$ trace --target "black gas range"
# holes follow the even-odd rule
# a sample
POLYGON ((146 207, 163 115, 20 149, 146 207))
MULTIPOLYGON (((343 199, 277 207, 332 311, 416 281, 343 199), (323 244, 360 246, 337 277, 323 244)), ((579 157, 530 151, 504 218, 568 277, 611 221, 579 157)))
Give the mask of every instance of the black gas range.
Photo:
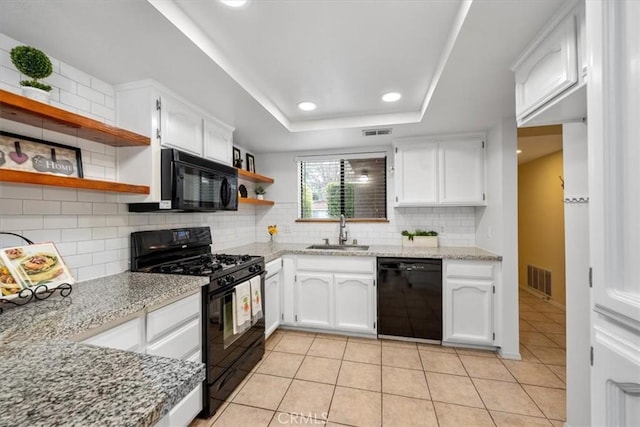
POLYGON ((202 417, 210 417, 253 368, 264 354, 264 299, 260 298, 261 311, 254 315, 242 329, 233 324, 235 291, 248 283, 259 280, 260 292, 264 296, 265 263, 263 257, 247 255, 211 254, 212 237, 209 227, 184 228, 131 233, 131 271, 153 273, 209 276, 210 282, 202 292, 202 361, 206 364, 207 370, 204 392, 202 417))

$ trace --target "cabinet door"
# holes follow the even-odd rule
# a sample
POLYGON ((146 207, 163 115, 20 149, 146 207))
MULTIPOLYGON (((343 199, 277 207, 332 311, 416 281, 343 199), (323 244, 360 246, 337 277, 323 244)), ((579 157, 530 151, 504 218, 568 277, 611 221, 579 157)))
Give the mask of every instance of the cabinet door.
POLYGON ((522 63, 515 69, 516 95, 516 116, 520 120, 570 87, 576 84, 578 80, 576 15, 572 13, 551 32, 544 39, 522 63))
POLYGON ((160 135, 161 145, 170 147, 185 151, 202 157, 202 142, 203 138, 202 129, 202 117, 196 112, 181 102, 164 94, 161 98, 161 110, 160 114, 161 118, 160 135))
POLYGON ((394 166, 395 164, 395 172, 396 206, 400 207, 409 206, 424 206, 437 204, 438 200, 437 192, 438 188, 438 146, 436 142, 421 142, 396 148, 394 166))
POLYGON ((104 347, 137 352, 144 353, 144 322, 142 316, 129 321, 82 341, 84 343, 104 347))
POLYGON ((359 332, 374 332, 375 306, 374 279, 369 275, 341 274, 334 275, 335 315, 335 328, 341 330, 359 332))
POLYGON ((445 283, 444 306, 445 319, 444 326, 444 341, 461 343, 485 345, 493 343, 493 281, 486 281, 471 279, 447 278, 445 283))
POLYGON ((278 327, 280 324, 281 313, 280 302, 280 291, 281 275, 280 271, 272 274, 268 271, 265 281, 265 338, 269 337, 278 327))
POLYGON ((205 118, 203 122, 204 130, 203 128, 204 134, 203 147, 204 157, 211 160, 231 165, 232 163, 232 131, 210 119, 205 118))
POLYGON ((309 273, 301 274, 297 274, 296 289, 296 299, 297 325, 302 326, 322 328, 327 329, 332 327, 332 317, 331 308, 333 280, 333 275, 326 273, 309 273))
POLYGON ((484 142, 480 140, 442 141, 439 147, 439 169, 440 173, 439 186, 439 204, 460 205, 479 205, 484 204, 484 142))

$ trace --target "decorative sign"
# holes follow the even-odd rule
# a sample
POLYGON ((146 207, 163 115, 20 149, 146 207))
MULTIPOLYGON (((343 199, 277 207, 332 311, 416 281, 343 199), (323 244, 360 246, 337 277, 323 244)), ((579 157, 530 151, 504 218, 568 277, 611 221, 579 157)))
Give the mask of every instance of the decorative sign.
POLYGON ((83 176, 81 156, 81 152, 79 148, 36 139, 0 131, 0 169, 10 169, 31 172, 36 172, 82 178, 83 176))

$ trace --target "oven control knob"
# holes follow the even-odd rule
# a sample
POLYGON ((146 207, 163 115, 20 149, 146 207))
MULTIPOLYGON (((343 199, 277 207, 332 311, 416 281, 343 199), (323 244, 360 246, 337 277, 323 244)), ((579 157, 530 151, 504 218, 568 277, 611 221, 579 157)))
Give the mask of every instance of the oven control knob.
POLYGON ((252 273, 257 272, 259 272, 261 270, 261 266, 259 265, 253 265, 255 266, 250 266, 248 270, 252 273))
POLYGON ((224 285, 225 281, 225 279, 224 278, 220 278, 218 279, 218 283, 220 286, 224 285))
POLYGON ((227 283, 231 283, 234 282, 235 278, 234 277, 230 275, 231 276, 227 276, 225 280, 226 280, 227 283))

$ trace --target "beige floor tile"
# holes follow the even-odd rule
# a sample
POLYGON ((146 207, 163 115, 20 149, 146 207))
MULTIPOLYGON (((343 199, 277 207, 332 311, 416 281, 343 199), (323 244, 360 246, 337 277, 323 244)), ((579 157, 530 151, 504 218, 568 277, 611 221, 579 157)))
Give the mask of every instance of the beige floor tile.
POLYGON ((550 364, 564 366, 566 365, 566 354, 565 349, 540 346, 533 346, 527 345, 526 347, 541 361, 546 364, 550 364))
POLYGON ((539 312, 548 313, 565 314, 564 310, 558 307, 557 307, 550 303, 545 301, 546 302, 541 302, 536 305, 535 307, 539 312))
POLYGON ((344 354, 347 342, 345 341, 335 340, 316 337, 313 342, 307 354, 309 355, 337 359, 342 359, 344 354))
POLYGON ((317 333, 297 330, 283 330, 287 335, 303 337, 314 338, 317 336, 317 333))
POLYGON ((519 328, 521 332, 524 331, 538 332, 538 331, 533 324, 526 320, 522 319, 519 322, 519 328))
MULTIPOLYGON (((533 311, 535 312, 521 312, 520 314, 520 318, 526 320, 535 325, 536 321, 546 322, 550 321, 551 317, 547 316, 547 314, 544 314, 539 312, 533 311)), ((549 315, 553 314, 554 313, 549 313, 549 315)))
POLYGON ((450 427, 473 426, 473 427, 494 426, 494 424, 489 413, 486 409, 475 408, 438 402, 434 402, 435 409, 440 427, 450 427))
POLYGON ((250 372, 241 382, 236 388, 232 391, 227 399, 227 401, 231 401, 241 390, 251 378, 253 376, 253 372, 250 372))
POLYGON ((337 379, 341 364, 340 360, 316 357, 310 356, 306 356, 295 377, 296 379, 312 381, 330 384, 336 384, 337 379))
POLYGON ((359 343, 369 344, 372 345, 381 345, 381 340, 380 340, 375 337, 370 338, 364 337, 355 337, 351 336, 348 338, 348 342, 359 343))
POLYGON ((352 342, 350 339, 347 344, 343 359, 346 360, 366 363, 381 364, 381 346, 362 343, 360 342, 352 342))
POLYGON ((566 335, 564 334, 545 333, 543 334, 560 347, 564 349, 566 349, 566 335))
POLYGON ((566 384, 566 368, 565 366, 553 365, 544 365, 553 372, 566 384))
POLYGON ((277 409, 292 380, 286 378, 256 373, 251 378, 241 390, 233 399, 233 403, 273 410, 277 409), (266 394, 265 390, 270 390, 266 394))
POLYGON ((273 411, 262 409, 231 403, 214 423, 213 427, 236 427, 240 426, 251 427, 264 427, 268 426, 275 411, 273 411))
POLYGON ((188 426, 189 427, 210 427, 213 422, 211 419, 204 419, 196 418, 190 422, 188 426))
POLYGON ((252 368, 251 373, 252 373, 256 372, 259 367, 266 359, 271 353, 271 351, 267 350, 265 350, 265 352, 261 360, 252 368))
POLYGON ((543 334, 539 332, 532 332, 524 331, 520 333, 520 342, 528 347, 535 346, 558 347, 558 345, 543 334))
POLYGON ((381 345, 390 347, 409 348, 413 349, 417 348, 417 344, 414 342, 410 342, 399 340, 381 339, 381 345))
POLYGON ((523 385, 524 389, 539 407, 547 418, 557 420, 566 420, 566 390, 528 385, 523 385))
POLYGON ((382 346, 382 365, 389 366, 422 370, 422 366, 417 348, 403 348, 382 346))
POLYGON ((278 411, 298 414, 310 418, 326 420, 333 395, 335 386, 331 385, 305 381, 293 380, 278 409, 278 411))
POLYGON ((428 389, 424 372, 416 370, 383 366, 382 369, 382 392, 392 394, 423 399, 430 399, 430 394, 428 389))
POLYGON ((545 365, 540 363, 533 363, 518 361, 504 360, 503 362, 507 368, 515 377, 518 382, 522 384, 536 385, 541 386, 557 388, 565 388, 565 384, 545 365))
POLYGON ((342 387, 337 386, 335 390, 329 413, 329 421, 354 426, 372 427, 381 425, 381 412, 382 406, 381 397, 381 393, 342 387))
POLYGON ((498 427, 522 427, 551 426, 551 423, 547 419, 509 413, 494 411, 490 411, 492 417, 497 426, 498 427))
POLYGON ((536 310, 533 305, 527 302, 523 302, 519 303, 519 312, 532 312, 536 311, 536 310))
POLYGON ((328 422, 324 425, 326 425, 326 427, 351 427, 345 424, 343 424, 332 422, 328 422))
POLYGON ((544 416, 535 404, 519 384, 492 380, 474 378, 473 382, 488 409, 533 416, 544 416))
MULTIPOLYGON (((303 414, 280 412, 276 412, 273 417, 268 427, 272 427, 284 425, 299 426, 301 425, 306 426, 322 426, 326 425, 325 421, 320 419, 315 419, 307 416, 303 414)), ((245 427, 243 425, 238 427, 245 427)))
POLYGON ((349 339, 348 335, 331 334, 327 333, 318 333, 315 338, 328 339, 345 342, 349 339))
POLYGON ((465 355, 460 355, 460 358, 470 377, 490 379, 515 382, 515 380, 511 374, 502 363, 500 359, 465 355))
POLYGON ((285 353, 273 351, 262 363, 256 372, 269 375, 273 375, 291 378, 295 375, 303 360, 304 356, 296 354, 285 353))
POLYGON ((526 347, 521 344, 520 347, 520 351, 521 359, 522 361, 533 362, 541 363, 539 359, 532 354, 526 347))
POLYGON ((314 338, 309 336, 303 336, 287 333, 274 348, 274 351, 278 351, 283 352, 299 354, 306 354, 314 340, 314 338))
POLYGON ((362 363, 347 361, 343 361, 340 370, 338 378, 337 385, 346 387, 350 387, 381 392, 381 368, 377 365, 362 363))
POLYGON ((417 346, 419 350, 423 350, 436 352, 449 353, 456 353, 455 349, 453 347, 449 347, 440 345, 432 344, 421 343, 417 343, 417 346))
POLYGON ((437 401, 476 407, 481 408, 485 408, 470 378, 466 377, 437 373, 426 372, 427 380, 432 400, 437 401))
POLYGON ((463 366, 457 353, 445 353, 429 351, 419 350, 419 352, 424 371, 436 372, 466 376, 467 373, 463 366))
POLYGON ((281 339, 285 336, 285 332, 283 332, 279 330, 278 330, 274 332, 273 332, 265 342, 265 349, 268 350, 273 350, 275 346, 279 343, 281 339))
POLYGON ((456 348, 456 351, 459 356, 462 355, 466 355, 483 357, 496 358, 498 353, 494 352, 496 351, 465 348, 456 348))
POLYGON ((562 334, 566 334, 566 328, 562 325, 558 323, 554 322, 535 322, 535 328, 540 332, 547 333, 562 334))
POLYGON ((564 421, 556 420, 549 420, 553 426, 558 427, 565 427, 565 423, 564 421))
POLYGON ((425 400, 387 394, 382 394, 382 425, 392 427, 417 426, 432 426, 437 427, 438 424, 432 402, 425 400))
POLYGON ((546 316, 553 321, 562 325, 566 325, 566 316, 564 313, 560 314, 554 313, 546 313, 546 316))

